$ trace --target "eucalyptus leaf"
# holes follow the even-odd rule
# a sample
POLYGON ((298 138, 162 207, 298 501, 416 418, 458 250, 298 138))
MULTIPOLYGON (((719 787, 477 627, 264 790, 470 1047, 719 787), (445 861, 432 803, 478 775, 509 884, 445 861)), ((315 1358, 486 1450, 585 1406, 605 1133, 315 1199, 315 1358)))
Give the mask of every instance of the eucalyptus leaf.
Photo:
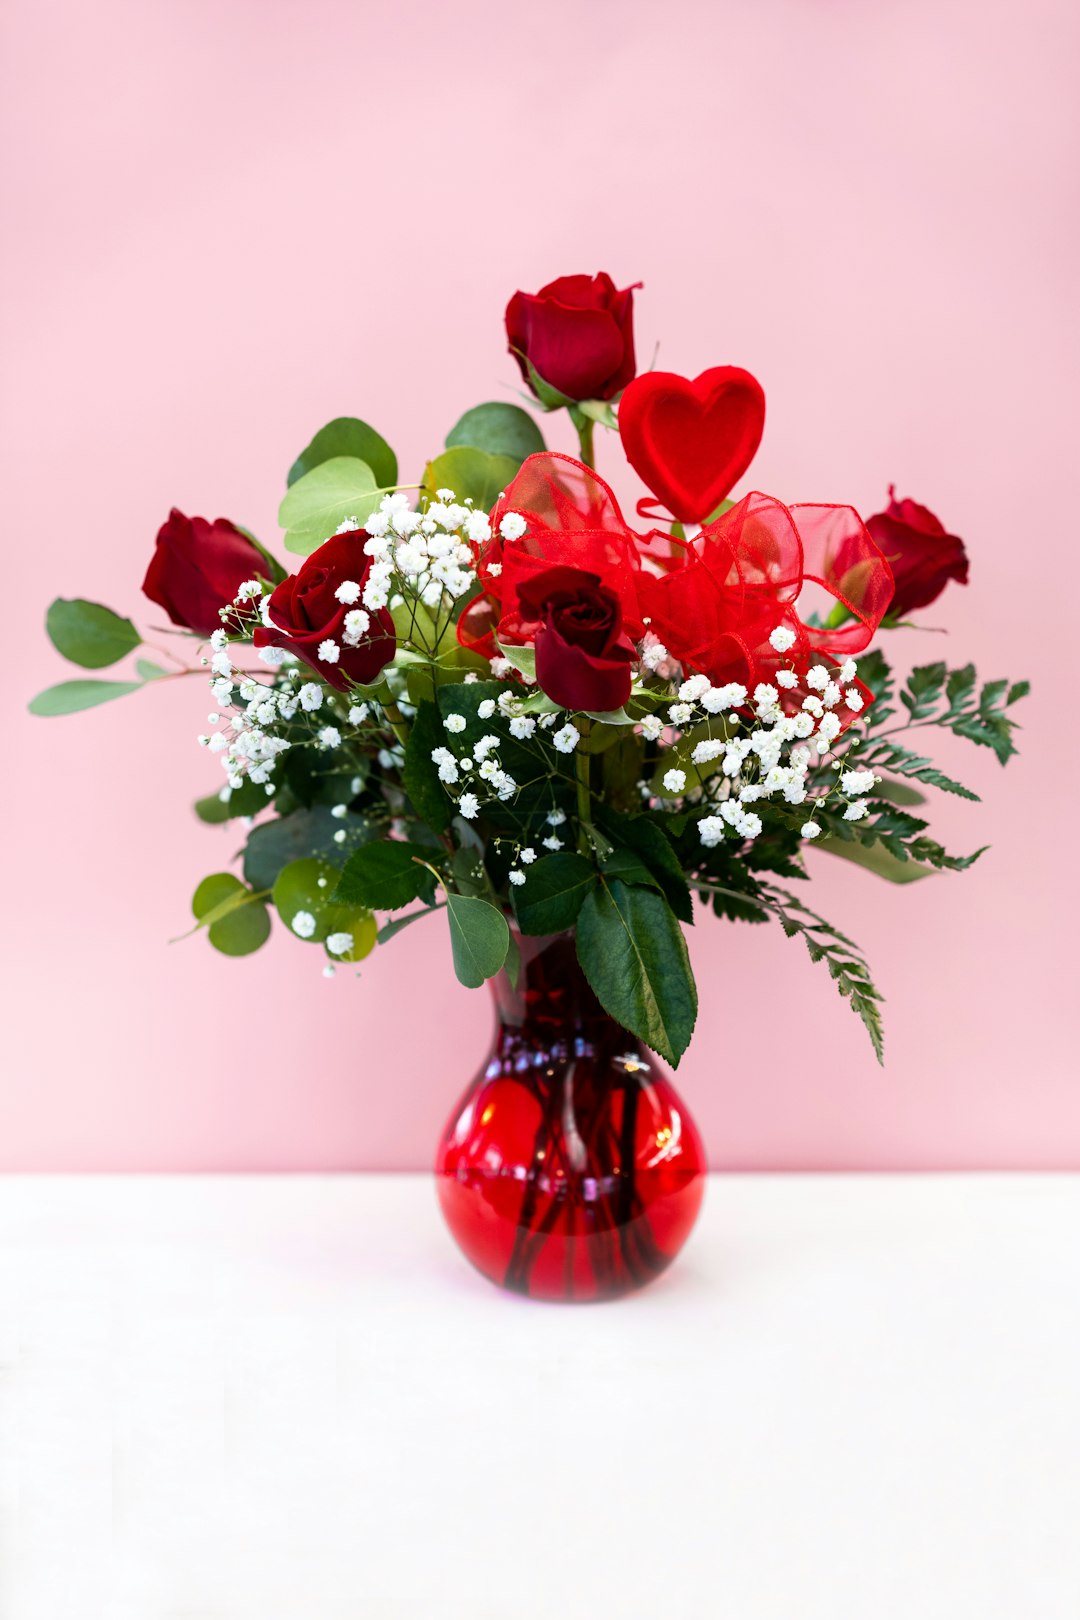
POLYGON ((28 706, 31 713, 38 716, 51 717, 82 711, 139 690, 145 683, 141 681, 116 681, 77 679, 59 683, 38 694, 28 706))
POLYGON ((243 858, 244 878, 256 888, 272 888, 283 868, 298 859, 316 857, 335 869, 345 866, 351 848, 375 836, 375 829, 365 816, 347 812, 343 817, 334 815, 330 805, 318 803, 262 823, 249 831, 243 858), (346 839, 337 843, 337 833, 345 831, 346 839))
POLYGON ((471 500, 476 508, 485 511, 490 509, 517 472, 519 463, 512 458, 469 447, 459 446, 446 451, 427 464, 424 477, 424 489, 433 496, 440 487, 452 489, 458 501, 471 500))
POLYGON ((519 465, 530 455, 546 450, 543 434, 533 416, 519 406, 500 402, 489 402, 477 406, 464 413, 446 437, 446 449, 464 446, 507 457, 519 465))
POLYGON ((292 485, 280 504, 279 523, 286 531, 284 544, 289 551, 308 556, 335 533, 343 521, 354 519, 361 525, 375 508, 381 497, 376 478, 367 462, 354 457, 336 456, 318 465, 292 485))
POLYGON ((145 659, 137 659, 136 664, 136 670, 140 677, 147 682, 165 677, 171 672, 153 662, 145 659))
POLYGON ((499 653, 513 668, 531 679, 535 679, 536 661, 536 653, 534 647, 499 644, 498 647, 499 653))
POLYGON ((509 926, 501 910, 487 900, 448 892, 446 902, 455 971, 460 982, 468 988, 477 988, 500 971, 506 959, 510 941, 509 926))
POLYGON ((290 487, 315 468, 334 458, 343 457, 360 459, 369 466, 379 487, 390 488, 396 484, 398 475, 397 457, 385 439, 365 421, 351 417, 340 417, 331 421, 318 431, 293 464, 288 474, 287 483, 290 487))
POLYGON ((81 599, 60 599, 53 600, 46 614, 46 631, 54 646, 70 661, 86 668, 101 668, 115 663, 141 644, 141 636, 131 621, 118 615, 103 605, 81 599))

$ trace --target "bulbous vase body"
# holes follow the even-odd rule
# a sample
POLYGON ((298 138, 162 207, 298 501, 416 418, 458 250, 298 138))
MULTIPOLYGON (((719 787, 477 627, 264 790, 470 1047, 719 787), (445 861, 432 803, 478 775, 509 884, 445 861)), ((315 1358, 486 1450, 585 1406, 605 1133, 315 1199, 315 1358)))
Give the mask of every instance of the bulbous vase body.
POLYGON ((705 1157, 697 1127, 657 1060, 601 1009, 578 966, 572 934, 520 939, 521 967, 516 990, 504 974, 494 981, 497 1021, 492 1053, 450 1117, 435 1161, 438 1195, 447 1224, 464 1254, 484 1275, 503 1287, 544 1300, 581 1301, 611 1298, 648 1284, 676 1257, 695 1222, 704 1192, 705 1157))

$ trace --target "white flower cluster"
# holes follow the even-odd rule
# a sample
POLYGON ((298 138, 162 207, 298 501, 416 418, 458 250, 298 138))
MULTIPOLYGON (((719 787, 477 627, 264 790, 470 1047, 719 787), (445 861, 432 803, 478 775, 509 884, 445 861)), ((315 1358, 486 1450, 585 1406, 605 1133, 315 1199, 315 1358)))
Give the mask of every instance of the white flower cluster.
POLYGON ((364 526, 371 537, 365 543, 365 551, 372 560, 363 591, 363 607, 372 613, 386 607, 398 591, 417 597, 432 612, 448 606, 470 590, 475 582, 474 552, 470 543, 490 539, 490 526, 486 514, 454 502, 452 491, 442 490, 423 512, 411 509, 406 493, 385 495, 378 509, 367 518, 364 526))
MULTIPOLYGON (((795 670, 778 670, 775 684, 761 681, 752 692, 738 682, 715 686, 704 675, 692 675, 679 685, 665 716, 654 714, 640 724, 642 735, 655 742, 667 733, 675 743, 692 728, 707 725, 709 733, 677 756, 680 762, 666 770, 661 780, 664 794, 676 799, 684 795, 716 810, 698 821, 699 836, 704 847, 716 847, 730 831, 749 841, 762 834, 763 821, 751 806, 775 797, 794 807, 808 802, 807 777, 813 765, 831 751, 844 728, 839 710, 845 707, 854 715, 864 706, 861 694, 853 684, 858 670, 851 658, 833 672, 824 665, 812 665, 802 684, 806 693, 798 710, 786 713, 781 692, 792 693, 801 685, 795 670)), ((845 818, 856 821, 867 814, 868 804, 860 796, 870 792, 878 779, 871 770, 846 770, 835 788, 849 800, 845 818)), ((795 645, 795 632, 782 625, 770 637, 777 652, 786 653, 795 645)), ((801 829, 809 840, 821 831, 811 818, 801 829)), ((649 784, 641 784, 644 795, 651 796, 649 784)))

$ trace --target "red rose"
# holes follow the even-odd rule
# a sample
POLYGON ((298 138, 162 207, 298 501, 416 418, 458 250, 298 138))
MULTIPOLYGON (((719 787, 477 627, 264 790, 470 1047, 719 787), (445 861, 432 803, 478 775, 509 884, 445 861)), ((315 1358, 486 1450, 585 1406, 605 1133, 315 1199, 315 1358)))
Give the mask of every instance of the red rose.
POLYGON ((507 306, 505 320, 509 345, 531 390, 537 392, 530 378, 528 361, 543 381, 570 400, 611 399, 631 381, 636 371, 632 318, 633 288, 618 291, 606 272, 593 277, 578 275, 560 277, 533 295, 517 291, 507 306))
POLYGON ((936 600, 951 578, 962 584, 968 583, 968 560, 963 541, 947 532, 937 517, 927 509, 908 499, 897 502, 894 497, 894 486, 890 485, 887 510, 866 519, 866 527, 890 563, 895 582, 895 592, 888 609, 890 618, 901 619, 936 600))
POLYGON ((622 630, 622 613, 618 595, 603 585, 597 575, 572 566, 550 568, 521 583, 519 591, 519 611, 522 631, 532 630, 538 683, 547 696, 563 708, 601 712, 620 708, 631 690, 631 667, 636 657, 634 645, 622 630))
POLYGON ((271 624, 256 628, 253 639, 256 646, 278 646, 294 653, 337 690, 345 691, 351 681, 370 685, 395 652, 396 642, 393 620, 387 609, 371 612, 363 607, 361 594, 371 563, 363 548, 369 535, 362 529, 334 535, 308 558, 299 571, 279 584, 270 597, 267 614, 271 624))
POLYGON ((572 458, 555 453, 541 453, 528 457, 491 512, 492 540, 477 549, 477 569, 483 592, 468 605, 457 626, 460 643, 490 658, 495 651, 495 637, 514 643, 530 638, 522 623, 526 611, 521 598, 531 579, 555 568, 567 567, 592 574, 619 599, 623 623, 631 636, 640 637, 645 629, 636 598, 641 569, 636 536, 626 525, 613 493, 599 475, 572 458), (509 539, 500 532, 503 519, 513 514, 520 530, 509 539))
POLYGON ((157 535, 156 547, 142 586, 148 598, 165 609, 173 623, 207 636, 221 627, 220 609, 232 603, 241 584, 267 572, 266 562, 255 545, 229 521, 219 518, 212 524, 200 517, 189 518, 174 507, 157 535))

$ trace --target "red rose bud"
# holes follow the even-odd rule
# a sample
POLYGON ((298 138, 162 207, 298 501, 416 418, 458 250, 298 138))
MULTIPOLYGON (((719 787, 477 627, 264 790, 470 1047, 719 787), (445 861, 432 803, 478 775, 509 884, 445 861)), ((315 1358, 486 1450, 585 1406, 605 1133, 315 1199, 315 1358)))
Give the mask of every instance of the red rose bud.
POLYGON ((255 628, 253 639, 256 647, 277 646, 295 654, 337 690, 345 691, 351 681, 370 685, 395 654, 396 638, 392 617, 387 609, 373 611, 363 608, 362 591, 372 561, 363 551, 368 534, 362 529, 334 535, 313 553, 296 574, 288 577, 272 592, 266 614, 271 624, 255 628))
POLYGON ((266 573, 266 562, 254 544, 229 521, 219 518, 212 524, 200 517, 188 518, 175 507, 157 534, 156 547, 141 588, 149 599, 165 609, 173 623, 206 636, 221 628, 220 610, 232 603, 241 584, 266 573))
POLYGON ((636 656, 634 646, 622 630, 622 613, 618 595, 603 585, 597 575, 578 568, 561 565, 538 573, 519 587, 519 609, 522 620, 535 620, 534 640, 537 683, 552 701, 567 709, 603 712, 619 708, 628 698, 631 687, 631 666, 636 656))
POLYGON ((538 392, 530 377, 529 362, 545 384, 572 401, 612 399, 633 379, 636 369, 633 333, 633 287, 619 292, 606 272, 593 277, 578 275, 561 277, 543 287, 535 296, 517 291, 507 306, 505 318, 509 346, 531 391, 538 392))
POLYGON ((887 510, 866 519, 866 527, 891 566, 896 588, 888 609, 890 619, 901 619, 936 600, 950 579, 967 584, 969 564, 963 541, 947 532, 937 517, 927 509, 908 499, 897 502, 890 484, 887 510))

